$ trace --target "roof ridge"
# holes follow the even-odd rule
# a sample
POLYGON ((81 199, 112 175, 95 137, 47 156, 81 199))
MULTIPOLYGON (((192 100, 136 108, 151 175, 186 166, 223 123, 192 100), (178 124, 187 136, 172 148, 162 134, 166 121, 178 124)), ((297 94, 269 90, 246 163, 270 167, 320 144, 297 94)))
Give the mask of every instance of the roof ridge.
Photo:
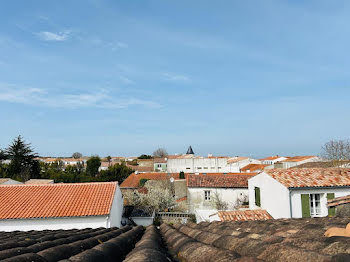
POLYGON ((62 183, 44 184, 8 184, 2 185, 0 184, 1 187, 8 187, 8 186, 12 187, 21 186, 29 187, 50 186, 67 186, 72 185, 70 186, 85 185, 89 185, 106 184, 119 184, 118 181, 109 181, 107 182, 88 182, 70 183, 62 183))

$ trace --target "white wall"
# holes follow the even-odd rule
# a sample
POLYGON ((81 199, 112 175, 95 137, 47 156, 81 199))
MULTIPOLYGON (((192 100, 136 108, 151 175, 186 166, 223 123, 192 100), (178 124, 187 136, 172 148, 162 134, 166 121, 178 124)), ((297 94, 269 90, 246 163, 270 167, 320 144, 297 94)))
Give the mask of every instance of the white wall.
POLYGON ((216 191, 221 199, 229 204, 229 209, 232 209, 234 204, 236 203, 237 199, 241 198, 245 195, 248 195, 248 189, 246 188, 196 188, 190 187, 192 188, 188 188, 188 192, 187 197, 190 212, 194 214, 195 210, 216 210, 214 201, 213 201, 216 191), (210 191, 211 199, 210 201, 204 199, 204 191, 210 191))
POLYGON ((130 217, 137 225, 148 226, 153 224, 154 217, 130 217))
POLYGON ((108 221, 108 227, 121 227, 121 222, 123 211, 123 207, 124 203, 123 202, 123 197, 119 186, 117 183, 114 196, 110 212, 110 215, 108 221))
POLYGON ((186 173, 219 173, 240 172, 240 169, 249 164, 260 164, 261 161, 253 159, 245 159, 237 162, 231 163, 227 163, 228 158, 217 158, 213 157, 209 158, 203 157, 199 158, 193 157, 195 158, 177 158, 173 159, 171 158, 167 160, 167 172, 174 173, 178 173, 182 171, 186 173))
POLYGON ((277 158, 273 160, 264 160, 263 159, 262 164, 267 165, 272 165, 277 162, 282 161, 288 159, 285 157, 281 157, 277 158))
POLYGON ((318 157, 314 157, 312 158, 306 159, 301 161, 295 162, 282 162, 283 166, 283 168, 289 168, 300 165, 306 163, 320 161, 320 158, 318 157))
POLYGON ((272 217, 276 219, 281 218, 290 218, 289 190, 284 186, 265 173, 263 172, 248 180, 249 198, 249 205, 250 209, 265 209, 272 217), (260 187, 260 197, 261 207, 255 206, 255 187, 260 187))
POLYGON ((90 217, 80 217, 58 218, 46 218, 36 219, 12 219, 0 220, 0 231, 14 231, 19 230, 19 231, 42 230, 77 229, 107 227, 107 216, 92 216, 90 217))
POLYGON ((328 216, 327 197, 327 193, 334 193, 335 197, 339 197, 343 196, 350 195, 350 188, 339 188, 327 189, 323 189, 311 188, 313 189, 299 190, 299 189, 291 191, 292 207, 292 214, 293 218, 301 218, 302 216, 301 194, 321 194, 321 216, 328 216))

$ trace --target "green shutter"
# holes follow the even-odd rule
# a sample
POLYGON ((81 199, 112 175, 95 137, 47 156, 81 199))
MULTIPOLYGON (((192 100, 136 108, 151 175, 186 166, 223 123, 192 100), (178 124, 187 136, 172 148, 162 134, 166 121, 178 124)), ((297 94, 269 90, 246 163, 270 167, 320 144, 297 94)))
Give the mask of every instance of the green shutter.
POLYGON ((302 217, 304 218, 305 217, 310 217, 310 207, 309 198, 309 194, 301 194, 302 213, 302 217))
POLYGON ((255 205, 260 207, 261 206, 260 197, 260 189, 259 187, 255 187, 255 205))
MULTIPOLYGON (((335 216, 335 207, 329 207, 328 210, 328 216, 331 217, 335 216)), ((335 194, 333 193, 327 193, 327 200, 333 199, 335 198, 335 194)))

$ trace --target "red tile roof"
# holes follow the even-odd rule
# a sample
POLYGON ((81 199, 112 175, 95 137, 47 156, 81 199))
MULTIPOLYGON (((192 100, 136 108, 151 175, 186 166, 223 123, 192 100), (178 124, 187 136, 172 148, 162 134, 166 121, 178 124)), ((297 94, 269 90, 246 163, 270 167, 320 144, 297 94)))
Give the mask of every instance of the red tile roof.
POLYGON ((133 173, 126 178, 122 183, 120 186, 122 188, 138 188, 140 179, 159 180, 167 180, 171 178, 172 177, 175 179, 179 179, 179 173, 174 173, 154 172, 150 172, 148 173, 139 173, 137 174, 133 173))
POLYGON ((257 209, 259 210, 247 210, 227 211, 220 211, 219 210, 218 215, 221 221, 239 221, 258 220, 265 220, 272 219, 272 218, 269 213, 265 210, 257 209))
POLYGON ((265 167, 269 165, 257 164, 248 164, 248 165, 243 167, 242 169, 241 167, 241 171, 244 172, 251 171, 249 172, 260 170, 264 170, 265 167))
POLYGON ((187 196, 180 198, 175 201, 177 202, 187 201, 187 196))
POLYGON ((0 219, 36 218, 63 217, 90 216, 109 215, 117 184, 117 182, 107 182, 105 183, 85 183, 63 184, 27 185, 0 185, 0 197, 1 201, 0 208, 0 219))
POLYGON ((280 162, 297 162, 302 161, 313 158, 316 158, 316 156, 293 156, 295 157, 290 157, 287 159, 280 162))
POLYGON ((248 186, 248 179, 257 174, 255 173, 248 173, 228 174, 224 174, 222 173, 218 175, 206 175, 202 174, 196 175, 192 175, 192 174, 187 176, 187 187, 203 187, 224 188, 247 188, 248 186))
POLYGON ((312 187, 325 187, 346 186, 350 186, 350 168, 303 168, 299 169, 272 169, 263 171, 279 182, 289 188, 312 187))
POLYGON ((348 196, 339 197, 332 199, 328 200, 328 207, 332 207, 350 203, 350 195, 346 195, 348 196))
POLYGON ((268 157, 260 159, 258 159, 262 161, 267 160, 274 160, 282 157, 280 156, 272 156, 268 157))

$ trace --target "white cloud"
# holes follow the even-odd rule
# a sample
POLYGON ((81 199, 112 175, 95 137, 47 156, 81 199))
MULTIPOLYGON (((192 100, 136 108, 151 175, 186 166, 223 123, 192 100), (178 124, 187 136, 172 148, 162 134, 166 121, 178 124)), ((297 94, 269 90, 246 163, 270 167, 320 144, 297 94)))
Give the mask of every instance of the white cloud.
POLYGON ((162 76, 163 80, 175 82, 189 82, 190 80, 190 78, 188 76, 179 74, 167 73, 163 73, 162 76))
POLYGON ((36 34, 41 40, 46 41, 65 41, 69 39, 71 31, 67 30, 56 33, 47 31, 42 31, 36 34))
POLYGON ((106 89, 102 89, 92 92, 88 92, 77 94, 53 94, 45 89, 26 87, 19 87, 8 84, 0 83, 0 101, 4 101, 12 103, 16 103, 28 105, 71 109, 91 107, 110 109, 115 109, 128 108, 129 106, 140 105, 151 108, 158 108, 162 106, 156 102, 130 97, 113 97, 106 89))

